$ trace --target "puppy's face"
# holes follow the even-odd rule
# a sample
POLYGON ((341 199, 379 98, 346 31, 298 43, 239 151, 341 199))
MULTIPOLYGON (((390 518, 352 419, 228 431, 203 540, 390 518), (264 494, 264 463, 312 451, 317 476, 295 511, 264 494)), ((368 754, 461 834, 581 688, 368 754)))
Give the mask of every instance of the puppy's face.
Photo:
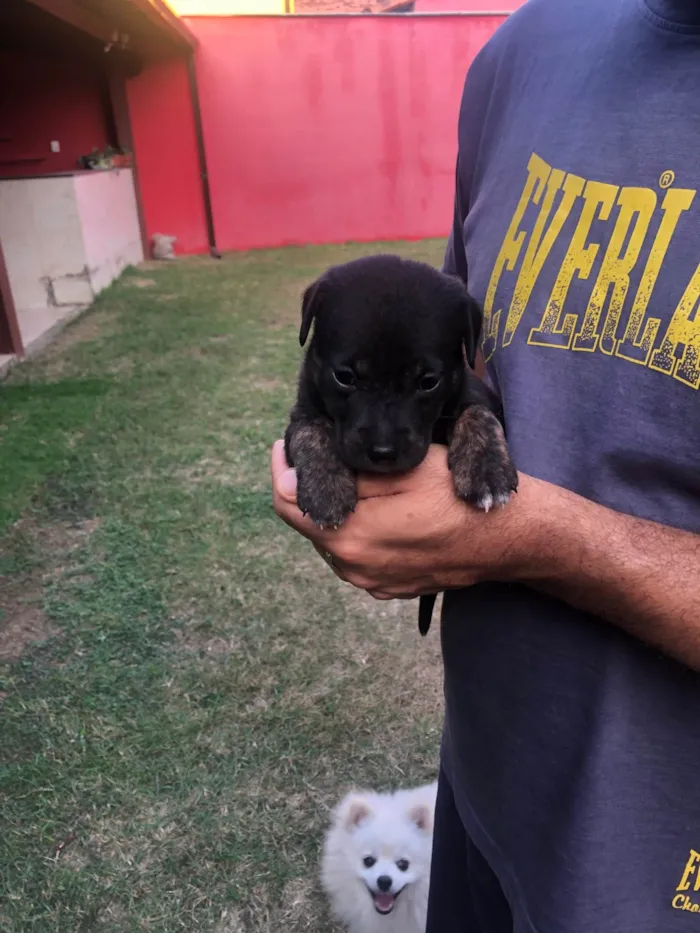
POLYGON ((347 870, 364 886, 376 912, 385 915, 391 913, 404 891, 418 881, 429 877, 433 816, 432 807, 423 800, 404 805, 396 799, 368 798, 361 795, 352 795, 346 802, 340 814, 340 828, 344 836, 342 848, 347 870))
POLYGON ((304 293, 300 339, 302 346, 314 321, 314 333, 306 360, 304 377, 309 380, 312 397, 317 407, 334 422, 341 459, 352 469, 365 472, 396 472, 411 469, 422 461, 431 442, 434 424, 461 388, 466 360, 473 365, 480 312, 460 282, 428 266, 388 256, 374 256, 331 269, 304 293))

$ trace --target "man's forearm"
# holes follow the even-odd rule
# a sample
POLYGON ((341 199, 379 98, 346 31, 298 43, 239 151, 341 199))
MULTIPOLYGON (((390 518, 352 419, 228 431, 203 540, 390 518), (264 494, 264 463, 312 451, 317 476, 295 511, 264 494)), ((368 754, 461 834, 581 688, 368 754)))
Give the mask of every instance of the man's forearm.
MULTIPOLYGON (((534 587, 562 599, 574 606, 602 617, 695 669, 700 671, 700 536, 623 515, 591 502, 568 491, 547 485, 546 491, 535 492, 540 511, 535 546, 526 563, 523 574, 534 587)), ((541 485, 531 479, 530 484, 541 485)))

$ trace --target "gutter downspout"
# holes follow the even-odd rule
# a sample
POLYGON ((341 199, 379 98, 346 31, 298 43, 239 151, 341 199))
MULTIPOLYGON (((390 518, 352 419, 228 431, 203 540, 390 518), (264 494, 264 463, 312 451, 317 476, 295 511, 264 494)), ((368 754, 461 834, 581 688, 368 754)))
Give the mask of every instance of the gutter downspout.
POLYGON ((216 243, 211 194, 209 183, 199 95, 195 64, 195 54, 193 50, 188 56, 188 74, 193 110, 194 121, 203 198, 207 228, 208 242, 210 255, 214 258, 220 259, 221 255, 216 243))

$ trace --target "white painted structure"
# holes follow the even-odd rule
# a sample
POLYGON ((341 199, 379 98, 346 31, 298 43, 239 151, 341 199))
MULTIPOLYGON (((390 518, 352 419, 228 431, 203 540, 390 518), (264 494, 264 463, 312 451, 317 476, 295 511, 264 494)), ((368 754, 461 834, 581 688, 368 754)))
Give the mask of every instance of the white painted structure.
POLYGON ((140 263, 144 259, 132 172, 129 168, 101 171, 87 171, 53 176, 0 180, 0 237, 25 350, 37 349, 59 327, 93 301, 96 295, 119 275, 127 265, 140 263))

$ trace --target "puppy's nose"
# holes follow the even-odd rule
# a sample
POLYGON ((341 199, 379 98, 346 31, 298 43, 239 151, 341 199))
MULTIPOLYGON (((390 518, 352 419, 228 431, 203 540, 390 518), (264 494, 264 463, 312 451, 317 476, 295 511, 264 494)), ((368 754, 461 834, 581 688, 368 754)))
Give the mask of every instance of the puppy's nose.
POLYGON ((375 445, 370 447, 369 452, 369 458, 373 463, 384 462, 390 462, 396 460, 397 451, 395 447, 390 445, 375 445))
POLYGON ((377 885, 380 891, 385 893, 389 891, 392 885, 392 880, 390 876, 384 875, 377 878, 377 885))

